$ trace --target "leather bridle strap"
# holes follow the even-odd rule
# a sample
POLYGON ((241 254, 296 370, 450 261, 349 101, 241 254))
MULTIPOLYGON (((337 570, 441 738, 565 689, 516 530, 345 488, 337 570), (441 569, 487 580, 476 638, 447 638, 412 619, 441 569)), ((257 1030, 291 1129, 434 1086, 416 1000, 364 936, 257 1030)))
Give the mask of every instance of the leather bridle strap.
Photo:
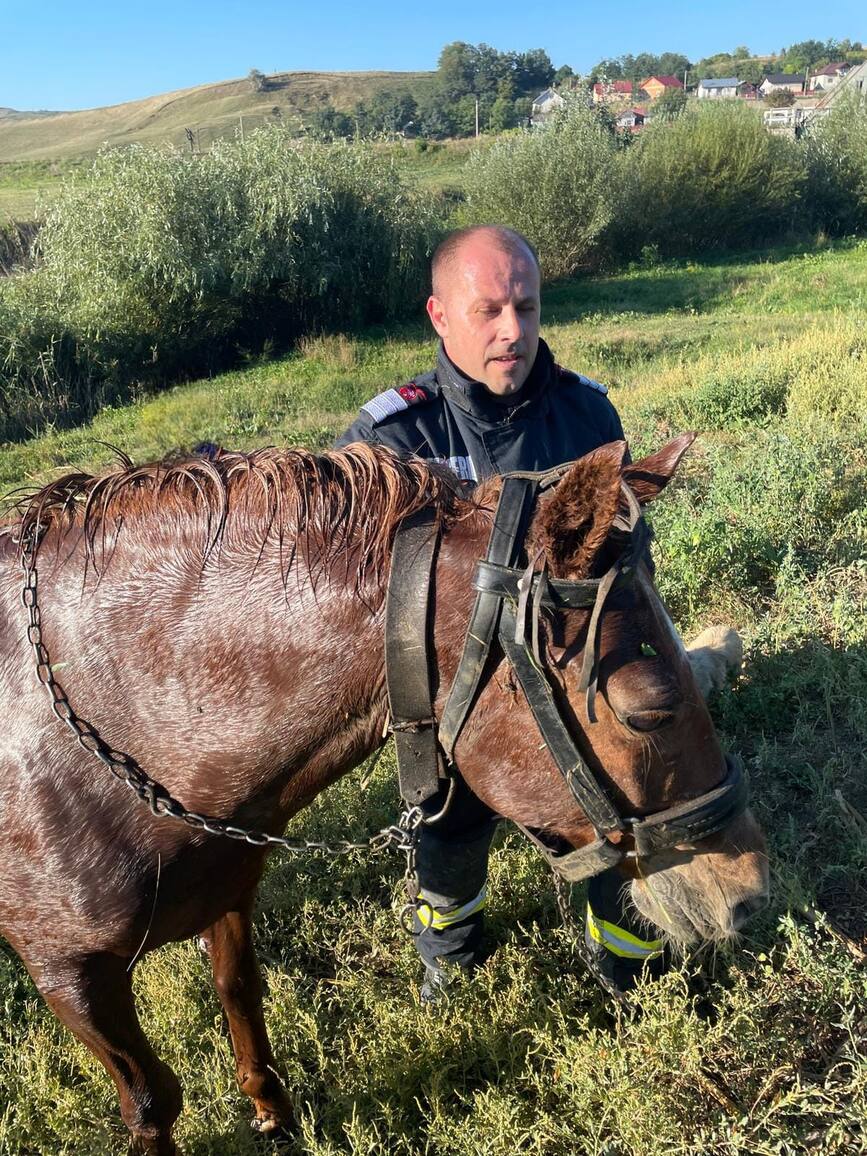
POLYGON ((570 734, 554 698, 551 686, 543 670, 537 666, 526 646, 515 642, 516 615, 511 605, 503 605, 499 640, 519 681, 545 744, 576 800, 593 826, 598 837, 613 831, 623 831, 624 824, 587 765, 570 734))
MULTIPOLYGON (((455 744, 472 706, 488 660, 500 617, 502 600, 499 594, 488 590, 479 590, 476 597, 458 669, 443 710, 439 726, 439 742, 449 762, 453 762, 455 744)), ((486 561, 498 566, 513 567, 520 553, 534 503, 539 479, 520 475, 511 475, 504 477, 486 554, 486 561)))
POLYGON ((439 540, 436 510, 427 506, 403 521, 394 540, 391 573, 386 600, 386 680, 393 731, 395 739, 401 797, 410 805, 419 805, 437 794, 442 784, 436 729, 432 715, 428 619, 429 593, 439 540))

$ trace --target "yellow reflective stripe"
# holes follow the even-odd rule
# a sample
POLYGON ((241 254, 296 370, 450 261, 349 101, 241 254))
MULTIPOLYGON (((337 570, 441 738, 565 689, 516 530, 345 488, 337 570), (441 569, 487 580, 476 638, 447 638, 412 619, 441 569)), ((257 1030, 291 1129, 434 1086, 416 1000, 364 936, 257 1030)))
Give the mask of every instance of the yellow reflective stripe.
POLYGON ((476 896, 456 909, 445 912, 440 912, 427 903, 420 904, 417 908, 417 913, 419 920, 425 928, 431 928, 435 930, 441 930, 458 923, 484 908, 486 901, 486 886, 476 896))
POLYGON ((643 940, 617 925, 596 917, 588 903, 586 919, 587 931, 591 939, 600 944, 612 953, 621 957, 645 959, 659 954, 663 946, 662 940, 643 940))

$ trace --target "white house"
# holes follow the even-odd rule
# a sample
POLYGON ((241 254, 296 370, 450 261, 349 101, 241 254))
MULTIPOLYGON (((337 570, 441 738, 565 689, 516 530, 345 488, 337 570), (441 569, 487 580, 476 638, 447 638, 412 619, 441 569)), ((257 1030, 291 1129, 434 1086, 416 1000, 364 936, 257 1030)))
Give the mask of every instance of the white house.
POLYGON ((736 99, 740 82, 737 78, 710 78, 700 80, 697 90, 697 98, 702 99, 736 99))
POLYGON ((770 74, 766 75, 759 86, 759 90, 765 98, 770 92, 787 91, 797 95, 803 92, 806 77, 802 75, 782 74, 770 74))
POLYGON ((819 70, 809 78, 808 87, 809 91, 828 91, 840 82, 847 74, 851 66, 845 62, 830 64, 819 70))
POLYGON ((540 93, 532 102, 531 120, 533 124, 542 123, 548 117, 565 106, 565 99, 553 89, 549 88, 540 93))

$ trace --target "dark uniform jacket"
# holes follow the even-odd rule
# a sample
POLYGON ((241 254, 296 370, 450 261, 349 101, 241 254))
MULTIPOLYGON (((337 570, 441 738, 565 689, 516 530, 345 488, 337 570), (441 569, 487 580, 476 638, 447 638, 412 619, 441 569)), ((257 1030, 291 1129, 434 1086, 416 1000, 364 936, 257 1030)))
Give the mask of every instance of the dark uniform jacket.
POLYGON ((624 437, 621 423, 603 385, 557 366, 545 342, 540 341, 535 362, 527 379, 519 391, 504 397, 494 395, 482 384, 465 377, 440 346, 436 368, 403 387, 387 390, 364 405, 357 419, 336 443, 339 448, 355 441, 371 442, 449 464, 459 477, 472 480, 517 470, 545 470, 575 459, 596 448, 624 437))

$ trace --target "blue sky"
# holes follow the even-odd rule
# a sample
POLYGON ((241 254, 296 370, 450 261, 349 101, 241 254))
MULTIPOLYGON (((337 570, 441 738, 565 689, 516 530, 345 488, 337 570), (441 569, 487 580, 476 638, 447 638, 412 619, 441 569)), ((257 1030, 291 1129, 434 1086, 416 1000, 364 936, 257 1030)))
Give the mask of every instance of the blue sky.
POLYGON ((253 66, 265 72, 295 70, 433 70, 441 47, 450 41, 486 42, 503 51, 545 47, 556 66, 567 63, 577 71, 586 70, 602 57, 641 52, 680 51, 692 59, 745 44, 760 54, 806 38, 867 40, 867 4, 862 0, 835 0, 818 6, 813 0, 791 0, 785 5, 753 0, 649 0, 639 5, 590 0, 538 0, 531 17, 527 1, 446 0, 433 4, 306 0, 252 0, 244 5, 236 0, 147 0, 47 0, 0 0, 0 31, 4 48, 0 70, 0 107, 68 109, 119 103, 174 89, 245 75, 253 66))

